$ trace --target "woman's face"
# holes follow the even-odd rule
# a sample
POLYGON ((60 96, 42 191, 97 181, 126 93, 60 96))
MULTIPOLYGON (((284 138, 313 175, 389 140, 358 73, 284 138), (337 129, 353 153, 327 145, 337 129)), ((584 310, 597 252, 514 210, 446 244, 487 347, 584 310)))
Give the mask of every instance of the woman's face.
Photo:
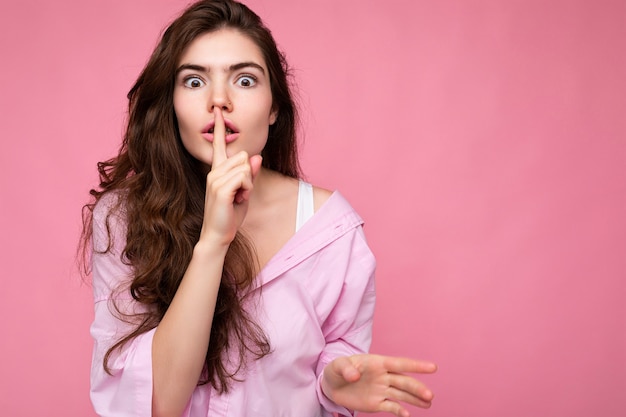
POLYGON ((226 152, 229 157, 244 149, 249 155, 260 154, 266 143, 269 127, 276 119, 276 113, 273 109, 269 75, 262 53, 255 43, 247 37, 234 29, 221 29, 221 30, 200 35, 188 47, 179 60, 174 91, 174 107, 183 144, 189 153, 199 161, 209 166, 212 162, 213 152, 213 137, 214 109, 219 106, 223 111, 227 132, 226 140, 227 144, 226 152))

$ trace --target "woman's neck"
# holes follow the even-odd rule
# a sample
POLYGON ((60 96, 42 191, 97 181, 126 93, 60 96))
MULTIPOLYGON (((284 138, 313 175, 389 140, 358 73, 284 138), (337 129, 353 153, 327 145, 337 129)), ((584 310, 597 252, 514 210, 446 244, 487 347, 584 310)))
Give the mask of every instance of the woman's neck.
POLYGON ((269 204, 285 197, 285 193, 289 193, 289 184, 296 180, 285 176, 275 171, 262 167, 254 181, 254 187, 250 199, 250 205, 253 206, 258 204, 265 205, 269 204))

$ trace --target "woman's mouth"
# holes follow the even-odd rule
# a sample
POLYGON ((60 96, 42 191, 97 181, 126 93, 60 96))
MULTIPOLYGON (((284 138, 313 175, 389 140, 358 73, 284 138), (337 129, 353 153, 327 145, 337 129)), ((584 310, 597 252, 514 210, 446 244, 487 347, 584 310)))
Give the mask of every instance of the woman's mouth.
MULTIPOLYGON (((228 135, 233 133, 237 133, 231 129, 232 128, 226 127, 225 131, 227 136, 228 135)), ((214 134, 214 127, 210 127, 212 128, 209 128, 208 133, 214 134)))
MULTIPOLYGON (((236 140, 239 136, 239 130, 235 127, 234 123, 227 119, 224 121, 225 135, 225 142, 230 143, 236 140)), ((203 137, 210 142, 213 142, 214 138, 215 128, 215 122, 213 121, 208 124, 202 132, 203 137)))

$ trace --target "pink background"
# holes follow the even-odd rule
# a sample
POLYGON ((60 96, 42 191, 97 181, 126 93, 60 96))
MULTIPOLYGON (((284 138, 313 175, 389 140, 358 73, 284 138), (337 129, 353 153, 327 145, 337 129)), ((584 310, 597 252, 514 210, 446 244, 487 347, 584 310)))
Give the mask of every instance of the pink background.
MULTIPOLYGON (((365 218, 368 238, 379 260, 379 294, 373 351, 431 359, 441 366, 437 375, 423 377, 438 396, 432 410, 414 413, 431 417, 478 416, 626 416, 626 1, 556 0, 318 1, 250 0, 248 4, 265 18, 297 72, 306 133, 302 164, 311 182, 342 191, 365 218)), ((0 292, 0 413, 9 416, 92 416, 87 392, 91 342, 88 332, 92 311, 90 288, 81 283, 73 260, 80 227, 80 208, 96 180, 95 163, 114 155, 120 141, 126 94, 167 22, 187 3, 175 0, 22 2, 3 0, 0 6, 0 101, 3 135, 0 157, 0 211, 2 288, 0 292)))

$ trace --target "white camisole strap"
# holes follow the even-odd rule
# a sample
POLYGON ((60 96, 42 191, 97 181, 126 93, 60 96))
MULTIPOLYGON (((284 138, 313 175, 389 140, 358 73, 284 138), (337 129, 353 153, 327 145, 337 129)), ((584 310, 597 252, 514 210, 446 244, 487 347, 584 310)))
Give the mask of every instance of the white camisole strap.
POLYGON ((314 204, 313 189, 312 185, 301 180, 299 182, 299 187, 297 207, 296 224, 296 232, 313 216, 314 212, 314 204))

